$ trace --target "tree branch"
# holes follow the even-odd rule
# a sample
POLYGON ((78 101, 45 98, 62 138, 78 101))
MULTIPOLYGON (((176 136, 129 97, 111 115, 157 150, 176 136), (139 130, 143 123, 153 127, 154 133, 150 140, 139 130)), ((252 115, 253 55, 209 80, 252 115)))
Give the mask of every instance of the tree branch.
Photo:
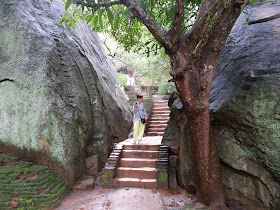
POLYGON ((110 49, 107 45, 106 43, 106 39, 103 41, 101 41, 102 43, 107 49, 109 51, 109 55, 113 57, 112 53, 110 49))
POLYGON ((234 0, 224 8, 219 13, 216 20, 218 22, 213 24, 213 28, 209 30, 207 41, 203 46, 200 53, 200 57, 195 62, 194 66, 208 66, 208 68, 210 63, 213 69, 209 71, 203 70, 199 72, 198 71, 200 80, 199 84, 201 84, 201 88, 205 90, 201 94, 208 94, 208 98, 210 93, 212 81, 214 76, 215 70, 218 64, 218 59, 213 63, 213 57, 220 57, 229 34, 237 19, 246 5, 250 0, 240 1, 236 1, 234 0), (241 2, 241 4, 238 3, 241 2))
POLYGON ((132 14, 133 15, 132 18, 134 17, 135 18, 144 24, 147 28, 161 45, 167 50, 168 50, 172 49, 173 45, 171 41, 170 37, 165 29, 153 18, 144 12, 142 8, 138 5, 136 3, 132 3, 131 0, 120 0, 122 4, 123 4, 128 7, 132 14))
POLYGON ((183 70, 184 71, 192 66, 195 60, 197 59, 201 52, 203 48, 208 42, 209 38, 215 31, 217 27, 218 27, 225 17, 226 13, 234 7, 235 3, 233 1, 232 3, 227 5, 227 7, 225 7, 221 8, 217 15, 216 20, 215 18, 214 23, 207 28, 205 33, 202 36, 200 41, 199 39, 199 43, 195 46, 195 50, 191 55, 189 58, 187 63, 183 70))
POLYGON ((89 1, 85 2, 85 1, 82 2, 78 0, 75 3, 75 1, 73 2, 77 5, 81 5, 94 9, 98 8, 103 7, 107 8, 115 5, 120 5, 121 3, 121 1, 104 2, 102 3, 93 3, 96 1, 89 1))
POLYGON ((217 0, 212 0, 213 4, 212 5, 208 5, 210 4, 209 2, 204 0, 201 5, 200 11, 195 23, 190 32, 186 34, 188 42, 193 43, 193 46, 190 48, 193 48, 193 50, 201 39, 201 35, 205 35, 204 34, 207 30, 209 25, 212 18, 223 5, 223 1, 221 0, 215 1, 217 0))
MULTIPOLYGON (((132 0, 121 0, 109 2, 99 3, 94 3, 94 1, 93 0, 85 2, 83 1, 83 2, 79 0, 72 2, 77 5, 86 6, 86 7, 94 9, 102 7, 110 7, 116 5, 123 5, 127 7, 130 11, 132 14, 131 18, 135 18, 146 26, 147 28, 161 45, 167 50, 168 50, 172 49, 173 45, 171 41, 170 37, 167 31, 153 18, 144 12, 142 8, 138 5, 139 1, 137 0, 136 1, 132 0)), ((181 1, 185 2, 183 0, 179 0, 177 1, 181 1)), ((178 17, 179 21, 181 17, 178 17)))
POLYGON ((228 2, 222 7, 220 7, 219 12, 218 10, 215 14, 217 13, 217 16, 214 21, 212 25, 207 25, 204 30, 206 31, 200 36, 202 37, 197 37, 197 41, 192 43, 193 44, 197 43, 195 44, 193 48, 193 52, 190 54, 186 63, 185 66, 178 69, 177 68, 175 72, 172 72, 173 76, 178 77, 176 78, 181 78, 183 73, 186 71, 191 69, 194 63, 198 58, 205 45, 207 44, 209 39, 216 30, 220 25, 222 21, 224 21, 225 17, 234 7, 241 8, 243 9, 248 2, 248 0, 243 1, 237 0, 233 0, 228 2))
POLYGON ((184 17, 184 13, 185 1, 183 0, 176 0, 176 3, 175 8, 173 21, 171 29, 168 31, 168 35, 169 34, 173 44, 176 45, 178 42, 180 38, 181 32, 182 24, 184 17))

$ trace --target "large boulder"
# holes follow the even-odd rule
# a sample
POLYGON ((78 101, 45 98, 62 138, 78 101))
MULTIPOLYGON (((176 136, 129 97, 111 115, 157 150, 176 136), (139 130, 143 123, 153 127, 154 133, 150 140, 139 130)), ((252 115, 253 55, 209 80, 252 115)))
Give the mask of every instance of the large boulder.
POLYGON ((1 152, 13 154, 22 159, 48 166, 60 176, 71 188, 85 171, 85 158, 90 156, 97 155, 99 168, 104 165, 113 146, 113 142, 126 139, 132 123, 131 109, 120 86, 117 75, 105 55, 98 36, 85 23, 80 22, 79 27, 74 30, 67 28, 59 23, 64 14, 64 3, 54 0, 51 4, 50 0, 0 0, 0 139, 1 152))
MULTIPOLYGON (((213 83, 210 100, 210 108, 212 115, 212 123, 214 136, 217 146, 222 168, 223 180, 228 204, 237 205, 241 208, 245 207, 251 209, 279 209, 280 195, 280 79, 280 1, 271 0, 249 6, 245 10, 249 15, 242 14, 233 28, 222 55, 220 59, 213 83), (248 17, 250 22, 245 22, 248 17)), ((182 140, 172 141, 171 132, 165 142, 176 149, 180 146, 180 164, 178 173, 180 183, 187 188, 193 183, 193 175, 191 161, 191 154, 183 111, 177 102, 171 106, 173 113, 180 111, 181 117, 175 116, 170 124, 180 125, 178 129, 182 140)), ((177 99, 175 95, 172 99, 176 102, 177 99)))

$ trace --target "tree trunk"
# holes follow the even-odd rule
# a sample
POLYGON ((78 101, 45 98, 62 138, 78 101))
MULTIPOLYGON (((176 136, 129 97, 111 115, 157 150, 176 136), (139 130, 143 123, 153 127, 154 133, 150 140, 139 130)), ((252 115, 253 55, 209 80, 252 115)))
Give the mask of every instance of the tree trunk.
MULTIPOLYGON (((220 165, 214 140, 212 135, 209 111, 209 98, 204 98, 204 100, 201 99, 189 94, 190 93, 186 88, 186 84, 184 85, 185 80, 183 79, 182 81, 176 82, 176 86, 179 93, 180 98, 185 108, 187 116, 187 121, 189 133, 191 141, 191 148, 195 169, 194 167, 196 179, 195 181, 197 189, 197 197, 198 201, 205 203, 205 204, 216 208, 221 207, 225 207, 225 200, 224 196, 222 180, 220 170, 220 165)), ((195 93, 194 87, 190 87, 188 84, 188 89, 195 93)))
POLYGON ((187 119, 192 148, 191 149, 194 162, 196 175, 197 195, 198 200, 205 203, 211 207, 225 206, 225 200, 224 196, 222 180, 220 172, 220 166, 216 148, 215 143, 213 140, 210 121, 209 113, 208 109, 206 109, 194 115, 187 110, 187 119))
POLYGON ((173 76, 180 99, 186 111, 188 127, 191 143, 191 148, 193 159, 196 179, 197 195, 197 200, 217 209, 225 207, 225 199, 218 155, 212 133, 209 111, 209 98, 213 79, 216 68, 225 43, 229 33, 235 22, 248 0, 245 0, 241 5, 231 4, 228 9, 223 12, 221 16, 217 19, 217 23, 213 28, 213 33, 209 33, 207 41, 200 50, 199 56, 189 65, 189 58, 192 56, 188 46, 195 45, 191 42, 194 40, 192 36, 182 36, 177 46, 175 53, 170 52, 169 55, 170 56, 173 76))

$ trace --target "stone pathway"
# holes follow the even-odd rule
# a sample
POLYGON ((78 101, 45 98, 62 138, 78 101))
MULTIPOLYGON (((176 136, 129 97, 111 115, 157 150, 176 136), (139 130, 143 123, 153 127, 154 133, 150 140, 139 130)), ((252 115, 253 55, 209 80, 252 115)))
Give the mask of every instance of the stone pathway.
MULTIPOLYGON (((94 179, 86 179, 87 184, 85 188, 78 188, 82 191, 70 191, 64 200, 60 203, 67 193, 66 186, 53 174, 45 166, 39 166, 26 162, 18 162, 17 158, 10 157, 0 154, 0 209, 10 209, 14 208, 27 209, 52 209, 55 205, 57 210, 158 210, 165 209, 169 210, 192 209, 208 209, 203 204, 193 202, 194 196, 186 193, 183 189, 179 188, 175 189, 145 189, 141 188, 125 187, 114 189, 107 189, 101 188, 98 182, 94 182, 95 188, 93 188, 93 183, 94 179)), ((162 137, 158 136, 152 137, 148 136, 143 138, 142 143, 151 145, 160 144, 162 137)), ((133 139, 129 139, 121 143, 128 145, 133 143, 133 139)))
POLYGON ((208 209, 207 206, 200 203, 195 203, 193 200, 194 197, 183 190, 179 188, 177 189, 162 190, 152 189, 130 188, 106 189, 100 189, 102 188, 88 191, 84 191, 80 192, 76 191, 70 192, 69 196, 66 198, 56 210, 165 210, 178 210, 185 209, 183 210, 194 209, 208 209))
MULTIPOLYGON (((65 200, 61 204, 56 210, 128 210, 176 210, 201 209, 208 209, 207 206, 200 203, 195 203, 193 195, 186 193, 186 191, 180 188, 172 189, 148 189, 129 187, 123 187, 115 189, 105 189, 100 187, 99 183, 95 183, 96 189, 89 189, 86 191, 71 191, 65 200)), ((162 136, 145 136, 140 144, 147 145, 157 145, 161 144, 162 136)), ((134 145, 132 139, 127 139, 119 144, 128 145, 134 145)))

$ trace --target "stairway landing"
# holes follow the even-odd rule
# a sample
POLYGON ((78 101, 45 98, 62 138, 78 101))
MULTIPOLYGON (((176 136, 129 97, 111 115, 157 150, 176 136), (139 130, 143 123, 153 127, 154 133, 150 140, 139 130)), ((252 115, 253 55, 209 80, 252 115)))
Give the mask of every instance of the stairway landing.
POLYGON ((134 144, 134 142, 131 138, 115 145, 114 149, 109 158, 103 170, 102 181, 104 187, 110 188, 127 187, 150 188, 168 188, 168 151, 169 147, 161 145, 162 136, 148 136, 144 137, 140 144, 134 144))

